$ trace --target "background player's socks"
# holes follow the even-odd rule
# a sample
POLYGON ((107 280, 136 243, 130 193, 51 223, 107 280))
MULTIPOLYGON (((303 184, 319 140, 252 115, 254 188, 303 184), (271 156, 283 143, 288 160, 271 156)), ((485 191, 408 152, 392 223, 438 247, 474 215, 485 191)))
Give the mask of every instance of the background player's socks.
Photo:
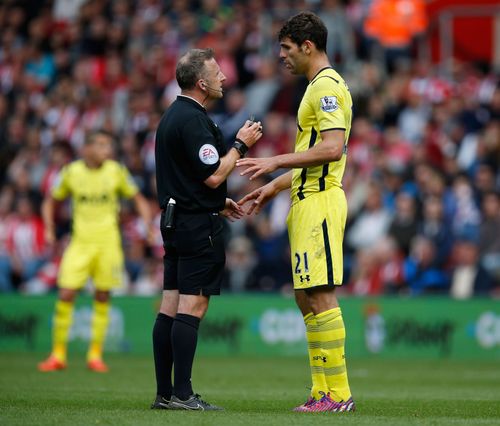
POLYGON ((340 308, 338 307, 315 315, 321 343, 322 354, 325 360, 324 367, 326 382, 328 386, 331 398, 336 401, 347 401, 351 396, 346 369, 345 356, 345 328, 340 308))
POLYGON ((72 302, 68 302, 60 300, 56 301, 53 328, 53 344, 52 355, 59 361, 66 362, 67 354, 67 348, 68 336, 72 321, 73 315, 73 310, 74 306, 72 302))
POLYGON ((173 364, 172 341, 171 337, 172 333, 173 318, 162 313, 158 313, 153 329, 152 336, 156 378, 157 386, 157 394, 167 399, 170 399, 172 391, 172 368, 173 364))
POLYGON ((104 302, 94 301, 93 306, 93 313, 91 327, 91 339, 88 353, 87 354, 87 361, 98 360, 102 359, 103 346, 109 321, 110 302, 104 302))
POLYGON ((172 342, 174 365, 174 385, 173 394, 183 401, 187 400, 193 393, 191 382, 191 378, 192 366, 196 349, 199 323, 200 319, 194 316, 186 314, 177 314, 174 320, 172 328, 172 342))
POLYGON ((314 313, 310 313, 303 317, 306 327, 306 335, 308 347, 308 352, 311 372, 312 382, 311 396, 318 400, 322 399, 320 392, 328 393, 328 388, 324 374, 323 364, 324 364, 322 353, 320 338, 318 331, 319 331, 314 313))

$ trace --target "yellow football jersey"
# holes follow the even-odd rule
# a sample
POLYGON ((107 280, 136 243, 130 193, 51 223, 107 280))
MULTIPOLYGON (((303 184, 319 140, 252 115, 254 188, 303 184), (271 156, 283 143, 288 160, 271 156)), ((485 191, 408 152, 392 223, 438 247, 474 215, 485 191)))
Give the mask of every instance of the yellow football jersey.
POLYGON ((292 204, 306 197, 311 194, 326 190, 334 186, 342 187, 341 183, 344 172, 346 161, 347 143, 351 127, 352 113, 352 99, 347 85, 340 75, 331 68, 324 68, 311 80, 301 101, 297 117, 297 131, 295 152, 303 152, 322 142, 321 132, 328 130, 340 129, 345 131, 345 137, 344 154, 340 160, 328 164, 300 169, 294 169, 291 190, 292 204))
POLYGON ((126 168, 115 161, 109 160, 105 161, 99 169, 88 168, 82 159, 71 163, 62 169, 52 189, 52 196, 59 201, 71 196, 72 200, 72 238, 80 241, 99 242, 114 240, 119 237, 118 215, 120 206, 119 197, 131 198, 139 191, 126 168))

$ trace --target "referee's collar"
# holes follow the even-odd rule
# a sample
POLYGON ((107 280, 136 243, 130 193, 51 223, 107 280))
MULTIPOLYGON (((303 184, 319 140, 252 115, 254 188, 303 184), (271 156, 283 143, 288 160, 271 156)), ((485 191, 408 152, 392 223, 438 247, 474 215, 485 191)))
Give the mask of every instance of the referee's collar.
POLYGON ((203 111, 206 112, 206 110, 201 103, 200 103, 195 99, 189 96, 180 94, 177 97, 178 100, 183 101, 190 103, 191 103, 203 111))

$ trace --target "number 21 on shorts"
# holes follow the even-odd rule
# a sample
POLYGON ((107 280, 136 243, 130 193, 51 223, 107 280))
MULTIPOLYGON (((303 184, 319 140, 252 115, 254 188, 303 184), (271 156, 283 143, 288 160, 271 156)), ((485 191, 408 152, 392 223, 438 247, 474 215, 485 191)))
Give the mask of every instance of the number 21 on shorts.
POLYGON ((295 259, 296 261, 294 270, 295 274, 308 273, 309 271, 308 257, 307 252, 304 252, 302 258, 300 254, 296 252, 295 255, 295 259))

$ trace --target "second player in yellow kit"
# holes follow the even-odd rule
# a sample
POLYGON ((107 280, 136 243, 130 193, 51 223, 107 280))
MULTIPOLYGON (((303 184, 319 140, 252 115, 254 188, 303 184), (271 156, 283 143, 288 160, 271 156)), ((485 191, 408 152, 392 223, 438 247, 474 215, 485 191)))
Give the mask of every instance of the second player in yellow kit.
POLYGON ((65 251, 61 264, 59 275, 59 287, 64 288, 78 289, 85 285, 90 276, 97 290, 109 290, 121 284, 123 266, 123 256, 118 221, 120 198, 130 198, 136 195, 138 191, 137 187, 124 167, 115 161, 107 160, 97 169, 88 168, 83 160, 79 160, 66 167, 62 172, 52 192, 52 196, 57 200, 62 200, 69 196, 72 196, 73 218, 73 225, 71 242, 65 251))
POLYGON ((46 240, 50 244, 55 240, 54 219, 55 203, 70 197, 72 201, 72 230, 71 241, 63 254, 58 279, 59 293, 55 308, 52 330, 52 338, 53 344, 50 356, 38 365, 39 371, 48 372, 66 368, 68 337, 73 318, 74 302, 78 292, 91 278, 95 290, 89 349, 87 355, 87 367, 95 372, 106 372, 108 368, 102 359, 103 349, 110 311, 110 291, 121 283, 123 264, 123 256, 118 219, 121 198, 133 198, 136 208, 147 226, 150 240, 152 236, 151 214, 146 200, 138 191, 127 170, 117 162, 109 159, 112 152, 112 136, 105 132, 95 132, 87 136, 83 151, 83 159, 71 163, 62 170, 50 194, 46 197, 42 206, 46 240))

